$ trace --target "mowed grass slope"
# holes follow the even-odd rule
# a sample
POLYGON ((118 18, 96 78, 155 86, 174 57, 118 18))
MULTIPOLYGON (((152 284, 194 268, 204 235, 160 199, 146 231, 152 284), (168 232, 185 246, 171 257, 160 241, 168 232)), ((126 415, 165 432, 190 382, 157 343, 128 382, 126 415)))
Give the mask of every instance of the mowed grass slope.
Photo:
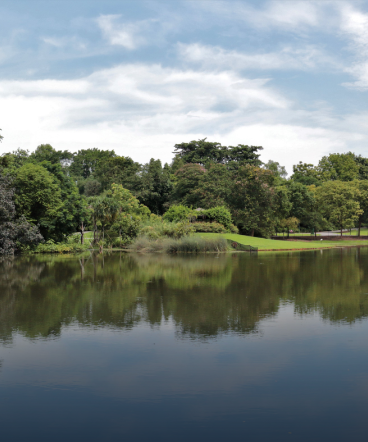
POLYGON ((337 241, 329 241, 325 240, 321 241, 287 241, 275 240, 253 237, 243 235, 233 234, 201 233, 194 234, 205 238, 208 237, 218 237, 218 236, 235 241, 242 244, 257 247, 259 251, 266 250, 294 250, 339 247, 342 247, 358 245, 364 245, 368 246, 368 240, 337 241))

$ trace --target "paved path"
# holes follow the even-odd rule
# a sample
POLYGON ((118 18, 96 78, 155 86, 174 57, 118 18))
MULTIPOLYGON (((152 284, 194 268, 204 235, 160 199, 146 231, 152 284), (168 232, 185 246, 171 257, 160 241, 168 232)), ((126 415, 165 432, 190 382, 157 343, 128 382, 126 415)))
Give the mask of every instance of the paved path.
MULTIPOLYGON (((341 232, 340 230, 336 230, 334 231, 327 231, 317 232, 317 235, 326 236, 337 236, 341 234, 341 232)), ((342 233, 347 233, 351 231, 347 229, 345 229, 345 230, 343 229, 342 233)), ((352 230, 358 230, 357 228, 353 228, 352 230)))

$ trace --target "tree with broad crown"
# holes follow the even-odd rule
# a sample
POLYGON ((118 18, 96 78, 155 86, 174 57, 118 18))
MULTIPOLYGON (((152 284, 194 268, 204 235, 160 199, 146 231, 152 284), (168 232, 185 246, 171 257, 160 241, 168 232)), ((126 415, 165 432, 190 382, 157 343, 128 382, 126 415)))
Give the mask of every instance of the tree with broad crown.
POLYGON ((213 142, 205 141, 208 139, 206 138, 196 141, 192 141, 188 143, 184 143, 176 144, 174 154, 183 159, 185 163, 196 163, 207 166, 211 163, 215 163, 226 164, 230 169, 237 168, 242 165, 248 164, 255 165, 260 165, 262 164, 259 158, 260 154, 256 151, 264 149, 260 146, 251 146, 239 144, 240 145, 226 147, 217 142, 213 142))
POLYGON ((253 236, 256 231, 268 236, 273 233, 275 219, 274 215, 277 210, 277 195, 273 186, 275 179, 273 172, 269 170, 258 167, 248 165, 239 169, 238 173, 234 180, 231 190, 229 201, 229 207, 236 224, 253 236))
POLYGON ((206 172, 206 169, 202 166, 198 164, 186 164, 176 172, 176 183, 172 195, 172 200, 176 203, 180 203, 184 205, 189 206, 199 207, 200 201, 200 195, 198 195, 196 191, 199 187, 203 176, 206 172))
POLYGON ((351 152, 343 154, 330 154, 329 156, 325 156, 319 161, 318 168, 321 179, 323 181, 337 180, 342 181, 352 181, 358 178, 359 174, 359 166, 355 160, 355 156, 351 152))
POLYGON ((327 181, 315 189, 317 205, 321 213, 331 222, 339 226, 342 235, 342 228, 351 228, 363 212, 359 203, 360 191, 357 182, 327 181))
POLYGON ((28 163, 17 170, 14 183, 16 190, 15 199, 17 211, 20 215, 24 215, 27 220, 34 224, 39 224, 41 233, 46 238, 59 234, 56 231, 56 222, 63 206, 62 196, 60 188, 53 175, 42 166, 30 163, 28 163))
POLYGON ((5 254, 13 254, 18 250, 20 246, 31 245, 36 245, 43 240, 37 227, 32 225, 22 216, 17 219, 14 199, 15 191, 13 187, 13 180, 8 176, 4 175, 0 169, 0 255, 5 254))

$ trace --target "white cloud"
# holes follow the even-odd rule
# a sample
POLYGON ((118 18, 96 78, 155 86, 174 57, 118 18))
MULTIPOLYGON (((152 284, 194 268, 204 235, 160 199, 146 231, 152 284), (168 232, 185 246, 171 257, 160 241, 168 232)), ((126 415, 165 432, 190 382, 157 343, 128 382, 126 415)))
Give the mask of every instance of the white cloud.
POLYGON ((42 41, 47 44, 52 46, 57 47, 59 48, 64 46, 65 45, 65 41, 64 39, 48 37, 44 37, 43 39, 42 37, 42 41))
POLYGON ((146 39, 143 34, 147 27, 149 20, 131 23, 122 23, 119 21, 122 15, 101 15, 97 20, 98 25, 111 45, 116 45, 121 46, 129 50, 135 49, 145 43, 146 39))
POLYGON ((221 1, 219 2, 207 2, 195 3, 194 8, 200 7, 206 10, 208 14, 211 14, 225 20, 231 19, 233 22, 240 21, 245 22, 252 27, 267 30, 274 29, 291 30, 297 33, 303 33, 307 28, 319 26, 322 22, 326 22, 326 18, 321 16, 325 6, 322 2, 296 1, 272 1, 262 4, 258 8, 251 6, 245 2, 227 2, 221 1))
POLYGON ((298 28, 301 26, 316 26, 319 22, 320 17, 319 12, 319 8, 315 3, 305 2, 295 2, 285 1, 283 2, 271 2, 263 9, 248 9, 247 14, 248 21, 251 21, 259 27, 266 27, 270 26, 281 27, 298 28))
POLYGON ((325 65, 337 66, 337 63, 329 56, 325 54, 319 49, 312 46, 308 46, 304 48, 297 48, 287 47, 277 52, 247 54, 239 52, 235 50, 226 50, 220 47, 207 46, 196 43, 187 45, 181 44, 178 45, 179 56, 187 62, 199 64, 207 68, 212 68, 238 70, 311 70, 325 65))
POLYGON ((351 143, 354 138, 358 145, 368 138, 368 134, 362 122, 356 124, 350 132, 351 121, 338 121, 329 115, 327 110, 310 112, 296 109, 295 105, 274 90, 266 79, 249 79, 233 72, 226 71, 216 72, 170 69, 157 65, 131 64, 98 71, 89 76, 76 80, 0 81, 0 117, 2 133, 5 137, 0 149, 3 153, 20 147, 32 150, 40 143, 51 143, 55 148, 74 150, 95 147, 113 149, 120 154, 130 156, 137 161, 144 162, 153 157, 171 161, 173 145, 178 142, 207 137, 229 144, 245 143, 264 146, 263 159, 276 159, 290 170, 292 165, 299 161, 317 162, 320 157, 330 151, 343 151, 352 148, 351 143))
POLYGON ((360 11, 348 4, 344 3, 340 8, 341 20, 341 31, 343 35, 348 37, 350 42, 349 47, 355 56, 354 62, 348 67, 344 70, 353 76, 358 80, 354 82, 343 83, 345 86, 362 90, 368 89, 368 15, 360 11))

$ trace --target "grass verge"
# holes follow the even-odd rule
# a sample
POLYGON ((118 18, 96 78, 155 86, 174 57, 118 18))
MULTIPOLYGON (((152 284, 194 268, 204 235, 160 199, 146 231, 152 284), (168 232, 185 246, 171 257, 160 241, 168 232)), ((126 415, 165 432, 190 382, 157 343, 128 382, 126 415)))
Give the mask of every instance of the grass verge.
POLYGON ((356 245, 364 246, 368 246, 368 240, 353 240, 348 242, 323 240, 324 241, 283 241, 252 237, 243 235, 233 234, 197 233, 193 236, 202 237, 203 239, 210 238, 223 238, 238 242, 242 244, 257 247, 259 251, 297 250, 322 249, 337 247, 358 246, 356 245))

